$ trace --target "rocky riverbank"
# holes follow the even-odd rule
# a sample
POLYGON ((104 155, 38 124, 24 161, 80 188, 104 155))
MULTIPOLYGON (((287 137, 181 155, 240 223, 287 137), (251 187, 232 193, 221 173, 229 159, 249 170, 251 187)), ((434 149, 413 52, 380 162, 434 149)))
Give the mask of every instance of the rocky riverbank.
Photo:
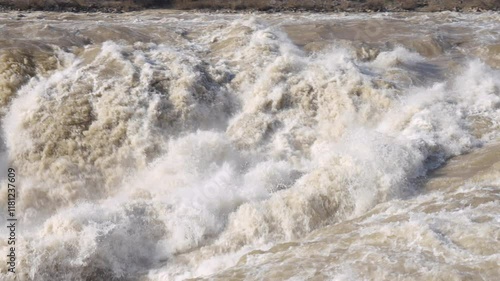
POLYGON ((345 12, 414 11, 428 12, 443 11, 475 11, 500 10, 500 0, 473 0, 469 1, 459 0, 343 0, 320 1, 278 0, 237 0, 233 1, 221 0, 113 0, 106 1, 90 0, 0 0, 0 10, 37 10, 83 12, 118 12, 157 8, 164 8, 188 10, 222 10, 227 11, 250 10, 273 12, 292 11, 337 12, 345 12))

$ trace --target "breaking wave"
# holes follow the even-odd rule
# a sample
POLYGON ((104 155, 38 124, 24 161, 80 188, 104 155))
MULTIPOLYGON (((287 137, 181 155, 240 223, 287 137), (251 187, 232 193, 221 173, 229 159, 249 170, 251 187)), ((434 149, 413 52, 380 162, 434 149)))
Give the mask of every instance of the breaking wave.
MULTIPOLYGON (((5 151, 9 164, 18 170, 21 189, 18 200, 22 230, 19 240, 18 280, 176 280, 222 274, 212 278, 259 279, 248 272, 275 272, 275 280, 299 276, 351 280, 367 277, 369 270, 358 263, 367 259, 391 263, 390 251, 411 253, 413 244, 440 251, 440 239, 457 239, 463 251, 445 249, 436 254, 459 265, 471 258, 462 251, 474 253, 474 260, 485 265, 472 270, 483 270, 486 278, 495 276, 494 254, 461 235, 457 230, 471 224, 466 218, 492 209, 498 219, 498 181, 489 181, 486 185, 464 186, 459 190, 426 192, 422 184, 426 176, 452 157, 463 154, 498 138, 500 119, 500 71, 476 58, 468 58, 451 70, 434 60, 401 45, 360 56, 361 47, 334 42, 316 52, 308 52, 293 42, 282 28, 250 16, 210 30, 193 40, 178 30, 175 43, 114 40, 85 45, 74 51, 52 45, 50 54, 35 58, 18 52, 1 51, 0 83, 5 151), (487 201, 463 206, 464 212, 451 209, 457 197, 479 196, 472 191, 482 192, 487 201), (327 268, 322 275, 297 258, 312 262, 320 251, 342 251, 342 259, 326 253, 317 261, 327 268), (394 237, 386 252, 363 248, 380 237, 394 237), (442 225, 433 238, 427 238, 429 219, 442 225), (434 202, 441 213, 421 211, 424 202, 434 202), (354 261, 349 267, 341 259, 354 261)), ((422 276, 461 279, 458 269, 444 269, 449 272, 422 276)), ((383 265, 373 265, 376 279, 391 279, 383 265)), ((393 269, 399 277, 419 269, 404 265, 393 269)), ((499 231, 498 225, 483 226, 491 236, 499 231)), ((422 257, 418 263, 432 267, 435 260, 422 257)), ((4 210, 8 199, 1 197, 0 204, 4 210)), ((396 261, 410 260, 400 253, 396 261)), ((7 243, 0 240, 0 248, 8 249, 7 243)), ((0 263, 7 263, 3 254, 0 263)))

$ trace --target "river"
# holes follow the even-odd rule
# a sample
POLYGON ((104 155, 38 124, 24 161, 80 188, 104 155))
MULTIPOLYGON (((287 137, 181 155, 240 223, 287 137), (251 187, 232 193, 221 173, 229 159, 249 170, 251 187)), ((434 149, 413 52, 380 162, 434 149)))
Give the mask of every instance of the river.
POLYGON ((7 168, 16 169, 16 215, 15 274, 8 272, 9 228, 0 227, 0 280, 263 280, 498 280, 500 269, 500 13, 374 13, 370 14, 260 13, 224 14, 154 10, 119 14, 30 12, 0 12, 0 116, 2 123, 0 154, 1 182, 0 221, 8 220, 7 168))

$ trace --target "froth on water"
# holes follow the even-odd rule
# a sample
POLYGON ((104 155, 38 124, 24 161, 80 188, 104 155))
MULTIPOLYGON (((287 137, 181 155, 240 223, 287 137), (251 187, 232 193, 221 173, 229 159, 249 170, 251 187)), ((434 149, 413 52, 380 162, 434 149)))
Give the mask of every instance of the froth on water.
MULTIPOLYGON (((0 167, 16 167, 19 182, 18 217, 17 280, 182 280, 192 278, 219 280, 390 280, 493 280, 498 276, 500 195, 498 141, 500 118, 500 76, 498 51, 500 18, 497 13, 465 14, 460 13, 348 15, 308 14, 240 15, 195 14, 158 11, 112 15, 33 12, 20 19, 14 11, 0 16, 0 115, 3 123, 0 167)), ((2 279, 15 280, 1 267, 2 279)), ((0 207, 6 210, 7 198, 0 196, 0 207)), ((0 240, 0 250, 8 250, 7 240, 0 240)), ((0 263, 5 264, 8 258, 1 254, 0 263)))

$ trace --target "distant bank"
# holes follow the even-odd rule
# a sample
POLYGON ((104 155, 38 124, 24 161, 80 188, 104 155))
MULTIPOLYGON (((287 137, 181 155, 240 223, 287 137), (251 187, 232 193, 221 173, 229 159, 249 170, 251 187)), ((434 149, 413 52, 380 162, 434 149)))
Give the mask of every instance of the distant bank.
POLYGON ((306 11, 329 12, 361 12, 384 11, 417 11, 428 12, 449 10, 454 11, 469 11, 500 10, 500 0, 236 0, 232 1, 228 0, 103 0, 0 0, 0 10, 39 10, 85 12, 99 11, 106 12, 117 12, 156 8, 184 9, 189 10, 197 9, 208 10, 254 10, 274 12, 285 11, 306 11))

